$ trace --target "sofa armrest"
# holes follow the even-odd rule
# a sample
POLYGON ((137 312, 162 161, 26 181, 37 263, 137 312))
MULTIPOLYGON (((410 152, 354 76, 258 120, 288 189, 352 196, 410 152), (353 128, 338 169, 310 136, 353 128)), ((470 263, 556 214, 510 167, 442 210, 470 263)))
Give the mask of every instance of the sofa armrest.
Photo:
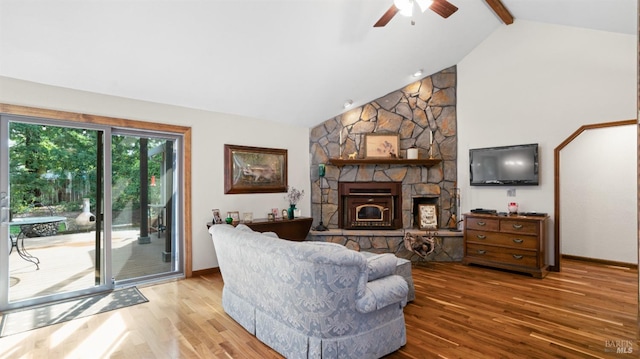
POLYGON ((403 306, 406 305, 406 301, 408 290, 407 282, 400 276, 396 275, 392 275, 372 281, 369 281, 366 285, 365 294, 356 300, 356 309, 362 313, 369 313, 380 309, 392 304, 399 303, 403 306))
POLYGON ((366 257, 367 263, 368 281, 376 280, 380 278, 386 277, 395 273, 396 268, 398 260, 396 256, 390 253, 384 253, 366 257))

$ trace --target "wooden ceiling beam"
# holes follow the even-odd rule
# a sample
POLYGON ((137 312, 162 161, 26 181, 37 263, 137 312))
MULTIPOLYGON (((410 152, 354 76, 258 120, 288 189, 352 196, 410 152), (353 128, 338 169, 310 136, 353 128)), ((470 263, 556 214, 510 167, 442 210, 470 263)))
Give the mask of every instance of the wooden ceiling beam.
POLYGON ((513 24, 514 18, 509 11, 504 5, 501 0, 485 0, 488 5, 503 22, 507 25, 513 24))

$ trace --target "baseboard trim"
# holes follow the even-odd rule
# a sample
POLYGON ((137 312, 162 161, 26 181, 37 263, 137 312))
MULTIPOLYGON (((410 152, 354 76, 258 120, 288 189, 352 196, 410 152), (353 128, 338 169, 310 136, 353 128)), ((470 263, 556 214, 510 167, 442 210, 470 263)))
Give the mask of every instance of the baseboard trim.
POLYGON ((211 268, 200 270, 194 271, 192 272, 192 276, 198 276, 214 274, 220 274, 220 270, 219 267, 213 267, 215 268, 211 268))
POLYGON ((590 262, 605 265, 614 266, 632 269, 637 270, 638 266, 637 264, 621 262, 601 259, 568 255, 563 254, 561 257, 562 259, 566 259, 582 261, 590 262))

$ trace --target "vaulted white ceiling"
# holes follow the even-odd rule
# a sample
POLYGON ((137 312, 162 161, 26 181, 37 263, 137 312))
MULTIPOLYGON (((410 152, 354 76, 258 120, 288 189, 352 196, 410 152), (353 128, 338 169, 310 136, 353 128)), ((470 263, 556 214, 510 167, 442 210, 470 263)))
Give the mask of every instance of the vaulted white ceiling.
MULTIPOLYGON (((496 29, 504 25, 483 0, 449 0, 460 9, 446 20, 429 10, 410 19, 397 14, 386 27, 374 28, 374 24, 394 0, 38 0, 0 0, 0 76, 9 77, 80 90, 294 124, 309 128, 344 111, 343 104, 350 98, 356 106, 384 95, 416 80, 411 74, 420 68, 427 75, 456 64, 496 29)), ((526 20, 631 34, 637 34, 637 0, 502 0, 517 21, 526 20)))

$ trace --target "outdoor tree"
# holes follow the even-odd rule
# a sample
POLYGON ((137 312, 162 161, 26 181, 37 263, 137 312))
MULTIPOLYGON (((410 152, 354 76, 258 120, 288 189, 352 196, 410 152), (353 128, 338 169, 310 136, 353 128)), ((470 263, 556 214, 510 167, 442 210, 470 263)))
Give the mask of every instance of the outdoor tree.
MULTIPOLYGON (((28 212, 43 206, 56 208, 65 211, 77 211, 81 206, 82 198, 90 198, 92 207, 95 206, 97 179, 98 154, 97 141, 98 131, 12 122, 10 126, 10 165, 11 203, 12 212, 18 214, 28 212)), ((111 141, 111 169, 113 202, 112 207, 115 212, 125 208, 140 209, 140 142, 138 137, 113 135, 111 141)), ((149 159, 149 174, 161 176, 162 156, 156 156, 149 159)), ((149 195, 150 201, 158 201, 159 190, 151 188, 149 195)), ((164 145, 164 140, 149 140, 149 147, 164 145)))
POLYGON ((96 132, 56 127, 51 127, 22 123, 10 123, 10 161, 11 209, 17 213, 24 212, 36 207, 58 204, 66 206, 79 202, 84 194, 95 193, 96 165, 96 132))

